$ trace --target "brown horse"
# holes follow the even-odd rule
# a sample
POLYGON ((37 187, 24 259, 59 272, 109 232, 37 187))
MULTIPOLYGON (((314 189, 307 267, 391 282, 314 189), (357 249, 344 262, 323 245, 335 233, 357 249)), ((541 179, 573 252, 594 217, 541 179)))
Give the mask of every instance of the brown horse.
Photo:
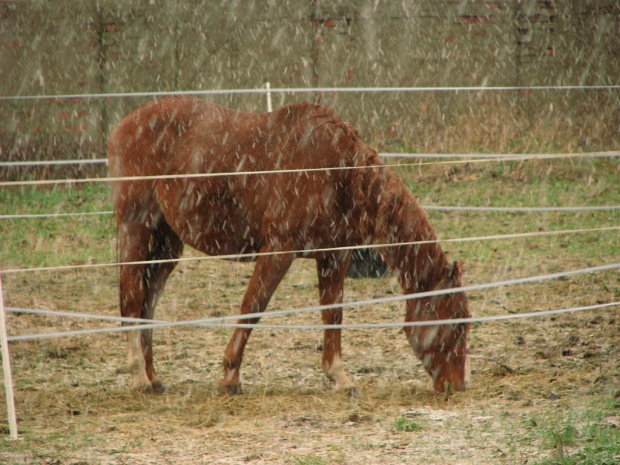
MULTIPOLYGON (((120 278, 120 305, 122 316, 151 319, 158 299, 176 262, 164 260, 180 258, 185 243, 209 255, 245 254, 257 262, 240 308, 241 314, 262 312, 294 259, 300 257, 316 259, 321 304, 342 303, 345 276, 350 257, 350 251, 314 251, 320 249, 374 243, 380 244, 434 240, 436 236, 424 213, 399 176, 383 165, 375 150, 361 141, 356 130, 323 106, 306 103, 295 104, 267 114, 242 113, 194 98, 170 97, 141 106, 124 118, 111 134, 108 147, 110 173, 112 177, 225 173, 230 175, 115 181, 112 189, 118 228, 121 262, 161 260, 154 264, 121 266, 120 278), (288 254, 262 254, 295 250, 288 254)), ((469 373, 466 343, 468 324, 405 327, 407 339, 433 380, 435 390, 465 389, 469 373)), ((404 293, 461 287, 461 265, 449 263, 437 242, 379 248, 388 266, 396 272, 404 293)), ((153 370, 152 339, 151 330, 129 331, 129 365, 134 388, 143 391, 163 389, 153 370)), ((406 301, 406 322, 468 317, 468 303, 463 292, 406 301)), ((342 364, 340 329, 327 329, 324 333, 322 368, 338 389, 352 389, 353 385, 342 364)), ((229 392, 239 391, 241 358, 252 329, 236 328, 225 351, 222 389, 229 392)), ((342 323, 342 309, 322 310, 324 324, 342 323)), ((259 318, 242 321, 257 323, 259 318)))

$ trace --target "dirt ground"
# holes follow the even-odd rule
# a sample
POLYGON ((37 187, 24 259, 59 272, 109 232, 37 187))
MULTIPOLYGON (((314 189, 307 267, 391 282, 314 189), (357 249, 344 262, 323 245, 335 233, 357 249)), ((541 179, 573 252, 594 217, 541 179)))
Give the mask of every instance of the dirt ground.
MULTIPOLYGON (((207 328, 163 329, 155 333, 155 355, 159 374, 169 388, 164 395, 151 396, 128 392, 129 375, 125 367, 125 336, 119 333, 15 343, 11 347, 21 439, 16 443, 0 443, 3 463, 53 464, 336 463, 526 463, 554 455, 545 445, 545 434, 572 416, 577 421, 602 398, 613 398, 619 388, 618 310, 556 317, 476 324, 470 334, 473 368, 471 389, 447 398, 432 391, 429 380, 398 329, 351 330, 344 333, 345 361, 359 388, 356 398, 335 392, 320 370, 320 332, 255 329, 246 352, 243 374, 244 394, 232 397, 220 395, 215 387, 221 373, 220 359, 231 330, 207 328)), ((251 265, 211 261, 183 263, 171 279, 157 318, 183 320, 234 313, 251 271, 251 265)), ((48 305, 116 315, 115 272, 107 271, 104 277, 79 273, 42 277, 40 282, 24 281, 19 292, 10 292, 7 305, 41 308, 48 305)), ((551 301, 558 307, 572 300, 567 294, 583 285, 595 286, 602 302, 617 290, 618 273, 607 275, 511 289, 519 301, 551 301)), ((275 295, 271 308, 291 308, 315 303, 317 291, 313 262, 299 260, 275 295)), ((11 314, 8 324, 14 334, 104 326, 75 320, 11 314)), ((354 300, 399 292, 394 278, 348 280, 347 299, 354 300)), ((400 305, 379 305, 346 311, 346 321, 397 321, 403 319, 400 305)), ((471 307, 476 316, 502 312, 506 289, 471 295, 471 307)), ((317 323, 320 317, 312 313, 268 320, 274 323, 317 323)))

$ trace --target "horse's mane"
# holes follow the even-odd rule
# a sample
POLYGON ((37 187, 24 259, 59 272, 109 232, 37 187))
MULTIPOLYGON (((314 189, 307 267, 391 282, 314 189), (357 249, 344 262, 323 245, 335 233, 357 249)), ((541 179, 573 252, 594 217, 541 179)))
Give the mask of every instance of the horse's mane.
MULTIPOLYGON (((382 163, 375 149, 371 149, 366 160, 367 169, 359 170, 357 185, 357 195, 358 203, 361 207, 360 224, 366 242, 378 244, 424 241, 436 241, 437 236, 425 213, 400 176, 382 163)), ((444 279, 449 266, 447 258, 437 242, 380 248, 380 252, 389 267, 397 272, 402 285, 409 292, 416 292, 426 290, 444 279)))
MULTIPOLYGON (((435 241, 437 237, 424 212, 400 176, 384 164, 375 149, 362 141, 357 130, 350 124, 341 119, 332 109, 316 104, 304 102, 279 109, 276 117, 278 122, 289 128, 296 127, 306 131, 309 127, 313 133, 325 129, 328 133, 327 140, 337 140, 334 163, 354 169, 348 170, 349 190, 355 205, 353 218, 357 219, 364 243, 381 244, 422 241, 435 241)), ((433 286, 445 278, 448 268, 447 258, 437 243, 419 244, 380 248, 380 252, 388 265, 397 272, 404 288, 414 292, 433 286)))

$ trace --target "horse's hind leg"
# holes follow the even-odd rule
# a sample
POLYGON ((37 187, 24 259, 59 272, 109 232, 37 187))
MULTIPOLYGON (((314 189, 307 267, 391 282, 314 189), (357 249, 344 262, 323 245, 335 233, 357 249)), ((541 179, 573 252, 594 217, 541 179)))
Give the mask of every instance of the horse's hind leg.
MULTIPOLYGON (((121 316, 128 318, 141 318, 146 293, 144 285, 145 264, 121 265, 119 287, 121 316)), ((151 231, 149 227, 141 222, 120 222, 118 236, 121 262, 140 262, 147 259, 151 231)), ((146 373, 146 365, 143 353, 142 344, 139 330, 127 332, 128 343, 129 347, 128 354, 128 362, 130 373, 132 377, 132 388, 141 391, 148 391, 151 387, 151 382, 146 373)))
MULTIPOLYGON (((321 305, 328 305, 342 303, 344 282, 350 258, 350 253, 348 257, 334 255, 321 259, 317 259, 317 267, 319 284, 320 300, 321 305)), ((347 374, 342 361, 341 340, 341 329, 325 329, 324 334, 322 361, 322 367, 327 377, 334 381, 336 389, 354 392, 354 385, 347 374)), ((322 319, 324 324, 342 324, 343 314, 341 307, 322 311, 322 319)))
MULTIPOLYGON (((124 221, 119 224, 119 244, 122 262, 139 262, 156 259, 177 258, 182 252, 182 242, 162 220, 154 228, 155 215, 150 215, 139 221, 124 221)), ((139 264, 122 266, 120 274, 120 304, 122 317, 152 319, 157 300, 163 289, 165 281, 174 267, 175 262, 149 265, 139 264)), ((157 382, 153 385, 154 373, 152 355, 152 330, 137 330, 127 332, 129 345, 128 358, 129 369, 132 377, 132 388, 143 392, 161 389, 161 384, 157 382)))
MULTIPOLYGON (((153 319, 155 308, 160 297, 163 292, 166 281, 176 265, 175 261, 150 264, 146 264, 144 279, 146 293, 141 315, 142 319, 153 319)), ((183 250, 183 242, 163 219, 152 234, 150 248, 147 260, 175 260, 179 258, 183 250)), ((155 372, 153 366, 152 337, 152 329, 141 330, 141 341, 147 377, 151 382, 151 389, 156 392, 164 391, 163 383, 155 379, 155 372)))

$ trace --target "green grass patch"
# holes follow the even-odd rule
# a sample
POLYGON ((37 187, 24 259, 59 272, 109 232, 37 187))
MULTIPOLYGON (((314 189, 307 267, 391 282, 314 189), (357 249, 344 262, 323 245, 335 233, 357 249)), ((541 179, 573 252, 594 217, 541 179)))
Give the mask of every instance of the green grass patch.
POLYGON ((549 418, 541 420, 533 420, 532 424, 538 426, 541 421, 542 425, 535 431, 542 436, 542 447, 549 452, 549 457, 533 463, 535 465, 610 465, 620 463, 620 430, 611 419, 618 418, 618 406, 613 403, 600 403, 579 414, 570 413, 566 418, 561 417, 549 418))
MULTIPOLYGON (((0 235, 6 245, 0 249, 0 262, 3 268, 21 268, 92 263, 100 263, 113 261, 116 253, 115 244, 115 221, 112 214, 106 213, 97 215, 58 217, 0 219, 0 235)), ((78 187, 59 187, 52 189, 29 188, 0 190, 0 215, 48 215, 69 213, 108 212, 112 211, 109 186, 100 184, 78 187)))
POLYGON ((395 427, 394 425, 396 431, 405 432, 409 432, 420 431, 422 430, 422 426, 410 419, 406 417, 400 417, 395 420, 395 427))

